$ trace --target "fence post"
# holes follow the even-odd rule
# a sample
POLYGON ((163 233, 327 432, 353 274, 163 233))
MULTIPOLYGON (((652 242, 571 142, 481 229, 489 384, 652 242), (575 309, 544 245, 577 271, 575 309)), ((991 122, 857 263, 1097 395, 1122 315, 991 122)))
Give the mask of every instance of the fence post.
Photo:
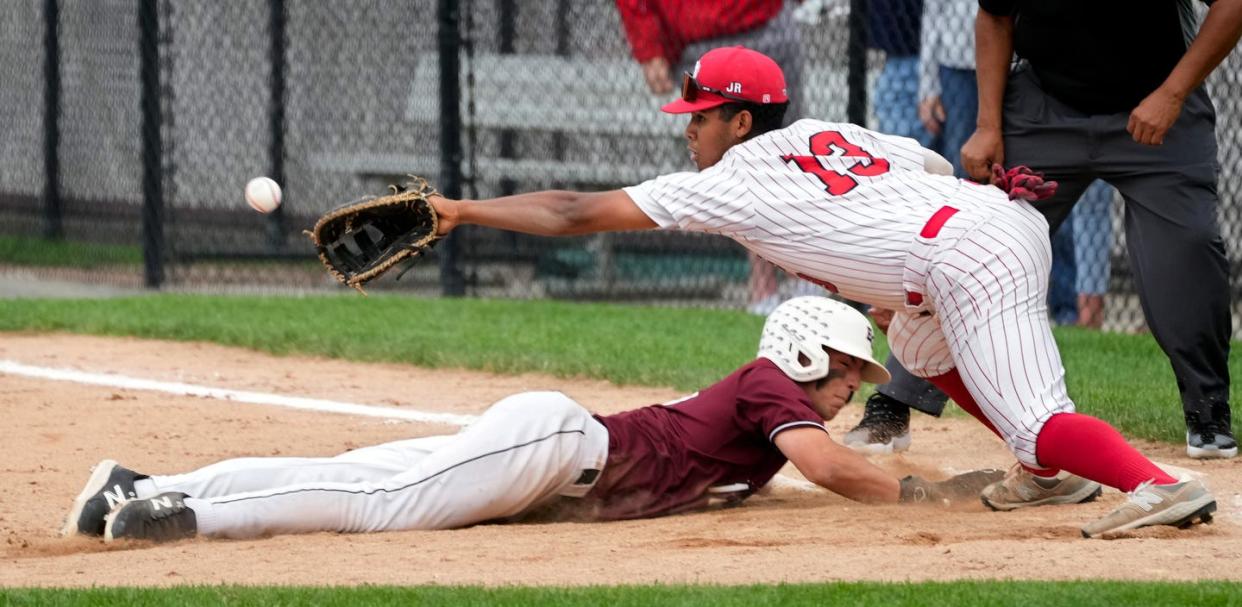
MULTIPOLYGON (((442 191, 448 198, 460 198, 462 190, 461 162, 463 155, 461 140, 462 120, 460 110, 460 52, 461 44, 459 24, 460 20, 457 0, 438 0, 437 7, 439 61, 441 168, 440 174, 442 191)), ((452 297, 462 296, 465 292, 465 280, 459 264, 459 239, 457 234, 451 232, 437 248, 440 264, 440 278, 442 295, 452 297)))
MULTIPOLYGON (((498 0, 497 7, 498 53, 504 55, 515 54, 515 26, 517 19, 515 0, 498 0)), ((502 129, 499 134, 499 158, 514 158, 516 154, 515 139, 515 133, 510 129, 502 129)), ((500 181, 500 192, 502 196, 513 194, 516 190, 517 184, 511 179, 505 178, 500 181)))
MULTIPOLYGON (((283 187, 285 186, 285 150, 284 141, 285 125, 286 49, 287 43, 286 32, 287 14, 284 0, 269 0, 270 60, 271 69, 269 113, 270 143, 269 157, 270 167, 270 177, 283 187)), ((268 215, 266 227, 269 247, 272 251, 280 251, 284 246, 285 226, 284 203, 268 215)), ((284 187, 283 194, 287 205, 288 189, 284 187)))
POLYGON ((162 120, 160 77, 159 30, 158 0, 138 0, 138 10, 140 33, 141 105, 143 207, 142 216, 143 238, 144 276, 146 287, 158 288, 163 280, 164 235, 163 230, 163 148, 161 132, 162 120))
POLYGON ((848 88, 847 117, 849 122, 865 127, 867 119, 867 81, 866 74, 869 0, 850 0, 850 11, 848 19, 849 34, 848 39, 848 63, 847 84, 848 88))
POLYGON ((45 35, 44 40, 45 52, 44 141, 45 182, 43 196, 44 209, 43 236, 47 239, 60 239, 64 238, 60 177, 59 148, 59 127, 61 111, 61 88, 59 38, 59 0, 44 0, 45 35))

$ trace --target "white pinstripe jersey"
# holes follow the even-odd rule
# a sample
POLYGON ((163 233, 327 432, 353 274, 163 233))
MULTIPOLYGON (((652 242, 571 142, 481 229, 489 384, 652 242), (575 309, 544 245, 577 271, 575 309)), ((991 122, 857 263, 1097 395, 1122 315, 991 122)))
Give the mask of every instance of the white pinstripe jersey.
POLYGON ((803 120, 730 148, 716 165, 702 171, 670 174, 624 189, 637 205, 661 227, 725 235, 791 273, 814 281, 855 301, 899 309, 904 304, 903 269, 913 239, 936 210, 948 204, 963 210, 1005 198, 998 189, 975 186, 953 177, 930 175, 924 169, 924 149, 912 139, 881 134, 853 124, 803 120))

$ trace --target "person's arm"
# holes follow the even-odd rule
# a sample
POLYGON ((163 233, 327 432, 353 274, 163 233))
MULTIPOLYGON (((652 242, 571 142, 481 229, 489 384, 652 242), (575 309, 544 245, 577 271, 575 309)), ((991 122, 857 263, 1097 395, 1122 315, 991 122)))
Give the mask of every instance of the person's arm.
POLYGON ((822 428, 804 426, 787 429, 777 434, 774 439, 775 445, 808 480, 851 500, 872 503, 897 503, 900 496, 900 485, 898 480, 872 464, 861 455, 833 441, 822 428))
POLYGON ((486 200, 455 200, 437 196, 430 199, 439 216, 439 235, 445 235, 457 226, 470 224, 547 236, 572 235, 611 231, 650 229, 658 226, 622 189, 595 193, 584 193, 568 191, 544 191, 486 200))
POLYGON ((662 57, 657 57, 641 63, 641 67, 644 79, 652 93, 658 95, 666 95, 675 89, 668 61, 662 57))
POLYGON ((1002 120, 1004 94, 1013 52, 1013 36, 1014 20, 1011 15, 996 15, 981 7, 976 16, 976 61, 978 96, 978 109, 976 130, 961 150, 963 167, 970 177, 985 182, 991 177, 991 165, 1004 163, 1002 120))
POLYGON ((1131 114, 1127 128, 1136 142, 1151 145, 1159 145, 1163 143, 1164 136, 1176 121, 1187 96, 1196 89, 1232 50, 1242 36, 1242 0, 1216 0, 1211 6, 1194 41, 1163 83, 1137 106, 1131 114))
POLYGON ((653 93, 662 95, 671 92, 674 88, 667 51, 663 43, 665 37, 660 15, 653 8, 649 0, 617 0, 617 6, 626 36, 630 44, 633 57, 640 64, 644 78, 649 88, 653 93))

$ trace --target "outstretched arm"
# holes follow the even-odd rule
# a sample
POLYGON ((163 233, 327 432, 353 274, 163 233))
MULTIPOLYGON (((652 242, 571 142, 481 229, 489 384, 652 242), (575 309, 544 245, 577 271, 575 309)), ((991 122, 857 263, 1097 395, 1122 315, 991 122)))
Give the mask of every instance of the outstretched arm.
POLYGON ((968 503, 976 503, 983 488, 1004 478, 1004 471, 992 469, 970 471, 939 481, 929 481, 917 476, 907 476, 900 481, 869 462, 861 455, 833 441, 822 429, 805 426, 781 431, 774 439, 776 445, 807 479, 842 496, 856 501, 872 503, 886 503, 923 504, 945 506, 968 503))
POLYGON ((778 433, 774 439, 776 446, 807 479, 838 494, 855 501, 877 503, 898 503, 900 495, 899 481, 895 478, 869 462, 861 455, 835 442, 820 428, 805 426, 788 429, 778 433))
POLYGON ((445 235, 458 225, 478 225, 544 236, 576 235, 610 231, 650 229, 658 226, 622 189, 596 193, 584 193, 568 191, 544 191, 485 200, 455 200, 437 196, 430 199, 440 217, 438 235, 445 235))

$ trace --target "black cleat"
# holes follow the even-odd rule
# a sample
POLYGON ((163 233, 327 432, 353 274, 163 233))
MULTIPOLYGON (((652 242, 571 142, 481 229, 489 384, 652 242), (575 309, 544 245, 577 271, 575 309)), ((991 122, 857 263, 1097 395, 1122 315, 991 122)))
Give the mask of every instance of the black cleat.
POLYGON ((194 537, 197 533, 197 523, 194 511, 185 505, 186 493, 167 492, 151 498, 129 501, 114 510, 108 515, 104 533, 105 541, 110 542, 120 539, 146 540, 161 543, 194 537))
POLYGON ((60 534, 64 536, 79 534, 91 536, 103 536, 105 526, 105 518, 112 509, 123 503, 136 498, 134 481, 148 477, 120 466, 113 460, 107 459, 100 462, 92 469, 92 473, 86 484, 75 500, 60 534))
POLYGON ((877 392, 867 399, 863 417, 857 426, 849 431, 843 438, 843 444, 856 451, 871 455, 890 454, 901 452, 909 448, 912 440, 909 427, 910 411, 909 407, 898 401, 877 392))
POLYGON ((1228 403, 1216 402, 1209 405, 1206 411, 1185 413, 1187 429, 1187 456, 1196 459, 1234 458, 1238 452, 1237 443, 1231 428, 1231 415, 1228 403))

